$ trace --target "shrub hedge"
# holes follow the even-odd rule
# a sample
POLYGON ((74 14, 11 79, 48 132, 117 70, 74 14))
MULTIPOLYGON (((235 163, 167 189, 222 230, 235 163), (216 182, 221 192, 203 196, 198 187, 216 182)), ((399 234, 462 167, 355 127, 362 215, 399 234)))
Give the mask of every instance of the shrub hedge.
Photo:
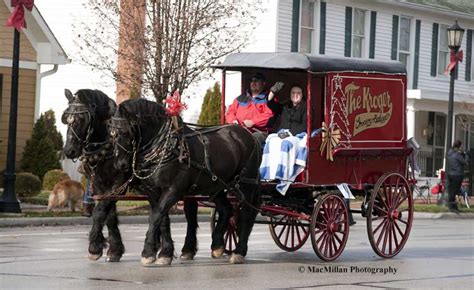
POLYGON ((46 190, 53 190, 55 184, 60 181, 67 179, 70 179, 69 175, 61 170, 59 169, 54 169, 49 171, 44 175, 43 182, 43 189, 46 190))
POLYGON ((40 193, 42 185, 39 177, 31 173, 27 172, 17 173, 16 178, 15 189, 17 197, 21 198, 22 197, 31 197, 35 196, 40 193))

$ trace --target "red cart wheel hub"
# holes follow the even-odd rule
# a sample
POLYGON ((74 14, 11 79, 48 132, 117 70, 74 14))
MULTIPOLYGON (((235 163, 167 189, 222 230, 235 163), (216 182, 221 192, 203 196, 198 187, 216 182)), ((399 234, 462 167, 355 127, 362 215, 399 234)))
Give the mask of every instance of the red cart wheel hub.
POLYGON ((390 217, 393 221, 394 220, 398 219, 400 217, 401 213, 397 210, 396 209, 392 211, 391 210, 390 217))
POLYGON ((331 222, 328 226, 328 231, 332 234, 338 231, 339 227, 338 223, 335 222, 331 222))

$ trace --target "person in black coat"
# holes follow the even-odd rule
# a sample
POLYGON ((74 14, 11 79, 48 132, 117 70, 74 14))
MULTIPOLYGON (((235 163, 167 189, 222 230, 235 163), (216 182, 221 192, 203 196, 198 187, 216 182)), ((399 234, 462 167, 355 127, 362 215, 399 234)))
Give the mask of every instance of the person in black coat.
POLYGON ((307 132, 307 105, 305 100, 304 102, 303 91, 300 85, 295 84, 291 86, 290 95, 291 102, 288 103, 283 109, 279 130, 286 129, 290 131, 293 136, 297 135, 298 133, 307 132))
POLYGON ((456 140, 453 144, 447 155, 447 166, 446 170, 448 191, 448 205, 449 211, 457 213, 459 212, 455 199, 456 195, 459 194, 461 188, 462 182, 464 175, 464 166, 468 164, 468 157, 462 149, 462 143, 460 140, 456 140))

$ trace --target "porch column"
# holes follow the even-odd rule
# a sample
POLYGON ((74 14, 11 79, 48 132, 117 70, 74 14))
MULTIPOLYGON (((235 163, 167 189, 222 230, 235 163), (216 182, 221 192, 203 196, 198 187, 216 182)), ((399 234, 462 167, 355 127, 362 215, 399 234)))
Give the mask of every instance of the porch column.
POLYGON ((415 108, 414 110, 413 106, 408 106, 407 109, 407 139, 411 138, 415 136, 415 108))

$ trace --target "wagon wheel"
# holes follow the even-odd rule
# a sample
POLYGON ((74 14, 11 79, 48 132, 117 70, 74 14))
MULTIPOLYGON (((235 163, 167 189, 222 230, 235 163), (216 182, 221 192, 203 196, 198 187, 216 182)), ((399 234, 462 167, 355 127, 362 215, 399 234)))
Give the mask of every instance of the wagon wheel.
POLYGON ((373 249, 377 255, 386 258, 391 258, 398 254, 404 246, 410 233, 413 219, 413 197, 407 180, 401 175, 397 173, 386 174, 379 178, 372 192, 368 207, 367 224, 367 229, 369 240, 373 249))
POLYGON ((349 233, 348 212, 347 207, 342 197, 334 193, 330 193, 322 196, 317 203, 313 211, 310 230, 313 249, 319 258, 325 261, 330 261, 334 260, 340 256, 344 249, 348 238, 349 233))
POLYGON ((290 252, 295 251, 301 248, 309 237, 309 224, 302 222, 297 218, 284 215, 279 215, 276 217, 268 217, 268 221, 270 222, 269 227, 270 233, 274 241, 279 248, 286 251, 290 252))
MULTIPOLYGON (((230 218, 229 223, 226 231, 224 234, 224 250, 226 254, 230 255, 236 247, 238 241, 238 237, 236 231, 236 216, 234 215, 230 218)), ((215 208, 213 208, 211 214, 211 224, 210 222, 211 233, 213 232, 217 223, 219 216, 219 214, 215 208)))

